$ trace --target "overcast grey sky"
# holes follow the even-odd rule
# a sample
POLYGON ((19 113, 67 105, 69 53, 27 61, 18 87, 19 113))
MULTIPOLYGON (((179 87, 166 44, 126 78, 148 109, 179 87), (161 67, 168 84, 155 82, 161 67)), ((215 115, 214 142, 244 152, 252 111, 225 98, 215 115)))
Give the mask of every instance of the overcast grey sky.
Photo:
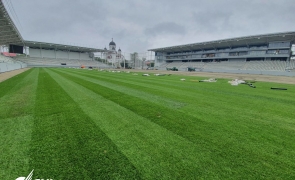
POLYGON ((107 46, 113 37, 118 48, 121 48, 123 52, 143 52, 148 50, 146 49, 161 47, 198 42, 243 36, 270 33, 289 31, 295 31, 295 0, 180 0, 73 0, 10 0, 12 3, 21 25, 20 31, 24 39, 37 41, 90 46, 100 48, 107 46))

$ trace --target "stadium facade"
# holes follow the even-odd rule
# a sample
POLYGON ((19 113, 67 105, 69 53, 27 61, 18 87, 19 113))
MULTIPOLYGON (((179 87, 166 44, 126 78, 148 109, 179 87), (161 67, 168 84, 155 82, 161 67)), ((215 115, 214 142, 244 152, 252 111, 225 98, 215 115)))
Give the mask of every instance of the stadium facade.
POLYGON ((294 71, 295 65, 292 59, 292 53, 291 49, 295 39, 295 32, 281 32, 283 33, 266 34, 226 39, 204 42, 196 43, 174 46, 151 49, 148 51, 154 51, 155 53, 156 66, 161 69, 161 68, 172 67, 172 66, 177 67, 181 70, 186 70, 190 67, 192 67, 196 70, 203 71, 228 72, 233 71, 237 72, 250 71, 254 72, 257 71, 261 72, 266 71, 294 71))

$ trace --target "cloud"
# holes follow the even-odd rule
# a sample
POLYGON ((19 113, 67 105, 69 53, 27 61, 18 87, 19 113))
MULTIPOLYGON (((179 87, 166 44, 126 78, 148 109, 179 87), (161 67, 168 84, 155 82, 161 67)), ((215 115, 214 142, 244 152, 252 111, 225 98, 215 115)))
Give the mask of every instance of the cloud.
POLYGON ((165 23, 160 23, 155 25, 154 27, 150 28, 146 28, 145 30, 145 34, 152 36, 167 34, 185 34, 185 29, 184 27, 173 22, 163 22, 165 23))
POLYGON ((222 30, 227 29, 232 25, 230 21, 230 19, 232 15, 230 12, 226 11, 214 11, 210 12, 206 11, 198 11, 200 12, 193 13, 193 22, 198 25, 196 28, 198 32, 207 31, 222 30))
POLYGON ((295 4, 292 0, 209 0, 185 0, 181 1, 173 0, 114 0, 110 1, 106 0, 52 0, 48 1, 30 0, 11 0, 15 10, 22 25, 21 33, 26 40, 31 40, 92 46, 98 48, 104 48, 113 38, 117 45, 122 51, 127 53, 134 52, 144 52, 148 49, 168 46, 243 36, 288 31, 293 31, 295 28, 295 18, 294 14, 295 4))

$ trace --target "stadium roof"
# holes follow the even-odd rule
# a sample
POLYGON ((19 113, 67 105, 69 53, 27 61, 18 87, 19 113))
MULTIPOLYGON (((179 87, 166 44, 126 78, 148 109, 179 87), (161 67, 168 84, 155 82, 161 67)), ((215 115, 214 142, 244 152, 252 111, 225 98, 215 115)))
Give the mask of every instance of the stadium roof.
MULTIPOLYGON (((39 49, 41 48, 42 49, 55 50, 53 49, 60 50, 68 51, 81 52, 105 52, 109 50, 107 50, 94 48, 88 47, 75 46, 62 44, 49 43, 45 42, 29 41, 24 41, 25 46, 32 48, 39 49)), ((14 44, 17 45, 22 45, 20 44, 14 44)))
POLYGON ((149 49, 149 51, 170 52, 185 51, 200 50, 209 49, 228 48, 240 46, 245 46, 258 45, 265 44, 269 42, 280 41, 290 41, 294 42, 295 38, 295 32, 284 32, 280 33, 266 34, 249 36, 234 38, 226 39, 211 41, 196 43, 182 45, 166 47, 161 48, 149 49))
POLYGON ((23 39, 20 33, 6 10, 6 9, 2 0, 0 0, 0 45, 4 45, 18 43, 23 44, 23 39))
POLYGON ((100 49, 94 48, 84 47, 68 45, 51 43, 32 41, 28 41, 23 39, 15 24, 14 23, 6 9, 2 0, 0 0, 0 45, 7 45, 11 44, 15 45, 26 46, 32 48, 53 49, 63 50, 67 51, 84 52, 105 52, 109 50, 107 50, 100 49))

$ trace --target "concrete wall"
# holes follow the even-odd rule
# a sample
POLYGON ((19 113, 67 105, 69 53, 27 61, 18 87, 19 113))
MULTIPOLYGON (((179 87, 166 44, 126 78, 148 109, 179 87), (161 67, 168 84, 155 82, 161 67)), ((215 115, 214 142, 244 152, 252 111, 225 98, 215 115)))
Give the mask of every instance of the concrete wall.
POLYGON ((49 58, 55 58, 55 52, 51 50, 46 50, 42 49, 42 57, 49 58))
POLYGON ((62 51, 56 51, 56 58, 59 59, 69 59, 68 54, 68 52, 62 51))
POLYGON ((36 57, 41 58, 41 54, 40 49, 34 49, 30 48, 29 51, 30 58, 31 57, 36 57))
POLYGON ((76 60, 79 60, 79 53, 75 52, 71 52, 69 53, 70 59, 76 60))
POLYGON ((27 65, 22 63, 0 63, 0 73, 6 72, 14 70, 23 68, 27 67, 27 65))
POLYGON ((92 60, 92 58, 90 58, 88 53, 80 53, 80 56, 81 60, 92 60))

